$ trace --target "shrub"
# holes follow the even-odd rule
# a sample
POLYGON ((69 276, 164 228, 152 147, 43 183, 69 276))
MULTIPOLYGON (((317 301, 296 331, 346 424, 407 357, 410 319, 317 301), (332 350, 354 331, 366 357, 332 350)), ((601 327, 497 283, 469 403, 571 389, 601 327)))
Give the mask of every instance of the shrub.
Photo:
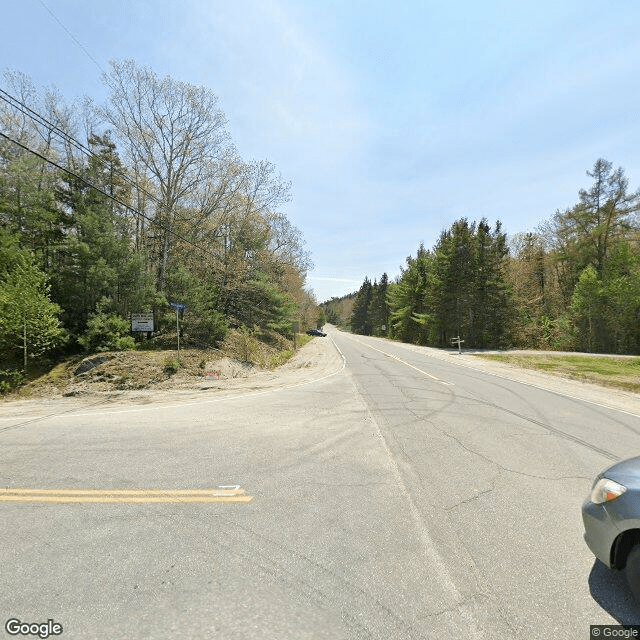
POLYGON ((167 358, 164 362, 164 370, 168 375, 172 375, 178 372, 181 366, 181 362, 178 360, 167 358))
POLYGON ((119 351, 131 349, 135 349, 135 340, 130 334, 130 325, 128 321, 117 315, 99 312, 89 317, 87 329, 85 333, 79 340, 80 343, 88 352, 119 351))
POLYGON ((254 332, 246 327, 242 327, 236 334, 236 341, 237 353, 240 360, 246 362, 253 362, 257 356, 259 349, 259 344, 254 336, 254 332))
POLYGON ((26 377, 21 371, 8 369, 6 370, 0 370, 0 394, 3 394, 15 388, 26 381, 26 377))

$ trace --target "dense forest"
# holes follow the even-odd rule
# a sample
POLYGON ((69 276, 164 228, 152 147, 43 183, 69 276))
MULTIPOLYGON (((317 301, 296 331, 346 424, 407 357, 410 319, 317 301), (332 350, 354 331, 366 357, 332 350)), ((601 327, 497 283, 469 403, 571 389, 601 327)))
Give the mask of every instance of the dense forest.
POLYGON ((630 192, 624 171, 599 158, 587 174, 592 180, 591 186, 580 190, 578 202, 567 210, 559 210, 535 232, 518 234, 509 239, 498 221, 492 229, 485 218, 476 223, 460 218, 442 233, 431 251, 420 245, 415 256, 408 257, 400 275, 391 283, 385 273, 373 282, 366 278, 355 297, 336 298, 322 305, 327 319, 337 324, 348 324, 355 333, 388 337, 414 343, 439 347, 451 346, 451 338, 460 337, 469 348, 505 347, 633 354, 640 354, 640 191, 630 192))
POLYGON ((311 264, 301 235, 279 208, 290 199, 290 188, 269 161, 244 161, 232 143, 216 96, 209 90, 155 74, 132 61, 112 62, 110 72, 103 77, 109 95, 105 105, 86 100, 70 104, 54 89, 39 89, 22 73, 6 71, 0 95, 0 350, 3 359, 0 369, 23 368, 44 354, 134 347, 129 314, 154 312, 156 336, 175 329, 176 321, 170 302, 184 304, 182 329, 195 345, 211 346, 223 339, 230 326, 269 331, 291 337, 295 323, 309 327, 317 318, 317 304, 304 279, 311 264))
MULTIPOLYGON (((296 324, 304 328, 316 324, 319 308, 305 281, 311 263, 301 235, 279 208, 290 199, 290 187, 269 161, 242 160, 234 146, 216 96, 210 90, 158 75, 132 61, 112 62, 110 72, 103 77, 109 96, 103 105, 88 99, 70 104, 54 89, 38 89, 23 73, 6 71, 0 94, 0 376, 5 380, 44 355, 133 348, 130 314, 153 313, 156 337, 176 330, 171 302, 183 304, 182 329, 195 346, 218 345, 230 328, 268 331, 291 337, 296 324)), ((385 273, 371 282, 367 277, 358 292, 322 304, 322 318, 360 333, 443 347, 459 336, 470 347, 515 347, 640 354, 640 191, 631 192, 623 170, 600 158, 587 174, 592 181, 572 208, 558 211, 535 232, 507 237, 500 222, 458 220, 442 233, 432 250, 421 245, 392 282, 385 273)))

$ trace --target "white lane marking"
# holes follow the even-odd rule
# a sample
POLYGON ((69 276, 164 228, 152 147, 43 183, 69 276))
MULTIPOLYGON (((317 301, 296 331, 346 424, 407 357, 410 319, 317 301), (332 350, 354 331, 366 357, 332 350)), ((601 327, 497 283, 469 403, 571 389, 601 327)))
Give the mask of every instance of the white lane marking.
MULTIPOLYGON (((516 379, 507 373, 502 373, 487 371, 470 363, 460 362, 449 362, 452 364, 485 374, 548 392, 558 396, 572 399, 600 407, 606 409, 616 411, 634 417, 640 417, 640 413, 636 413, 607 404, 586 398, 574 395, 573 394, 531 382, 516 379)), ((540 371, 532 369, 517 368, 524 372, 530 371, 534 373, 541 373, 540 371)))
POLYGON ((337 345, 331 336, 329 336, 330 339, 333 345, 336 349, 341 357, 343 364, 343 369, 346 365, 346 359, 343 353, 337 345))
POLYGON ((418 531, 423 551, 427 559, 429 569, 438 581, 444 592, 444 599, 448 602, 454 602, 457 607, 457 611, 467 624, 467 636, 479 640, 485 637, 483 632, 478 627, 476 620, 470 612, 464 609, 465 599, 455 582, 444 559, 439 552, 435 542, 431 536, 421 511, 404 481, 399 465, 392 452, 377 420, 358 391, 356 390, 366 410, 367 415, 375 427, 378 436, 387 455, 395 481, 408 503, 412 518, 418 531))
POLYGON ((411 368, 436 381, 444 385, 451 386, 455 386, 454 383, 447 382, 407 362, 396 356, 389 353, 376 348, 363 342, 359 340, 355 339, 355 341, 362 345, 374 350, 411 368))
MULTIPOLYGON (((634 417, 640 417, 640 413, 637 413, 614 406, 579 396, 566 392, 531 382, 517 379, 506 373, 501 373, 489 371, 482 368, 466 362, 457 362, 451 359, 443 357, 439 354, 435 356, 425 352, 416 351, 420 349, 419 345, 413 345, 399 342, 394 344, 412 352, 429 358, 433 358, 455 366, 463 367, 474 371, 538 389, 551 393, 558 396, 568 398, 610 410, 616 411, 634 417)), ((522 368, 517 368, 518 371, 526 372, 541 373, 540 371, 522 368)), ((357 340, 355 341, 366 346, 363 342, 357 340)), ((443 382, 445 384, 455 385, 443 382)))

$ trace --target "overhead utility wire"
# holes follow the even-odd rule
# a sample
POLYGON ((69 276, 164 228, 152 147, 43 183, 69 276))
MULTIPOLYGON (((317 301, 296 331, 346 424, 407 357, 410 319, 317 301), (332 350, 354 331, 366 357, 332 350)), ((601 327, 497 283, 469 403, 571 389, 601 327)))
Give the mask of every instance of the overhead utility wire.
MULTIPOLYGON (((111 199, 135 214, 140 216, 152 224, 158 225, 168 233, 199 250, 204 255, 211 255, 211 251, 203 248, 182 236, 173 230, 168 228, 162 223, 148 216, 127 204, 122 202, 110 194, 95 186, 84 178, 15 140, 0 132, 1 136, 20 147, 65 172, 77 178, 91 188, 111 199)), ((7 97, 0 95, 0 99, 41 125, 47 127, 84 154, 94 158, 99 158, 93 151, 41 115, 7 92, 0 88, 0 93, 7 97)), ((158 204, 162 204, 160 200, 126 175, 123 171, 116 171, 116 173, 132 186, 158 204)), ((260 310, 260 308, 250 305, 253 310, 260 310)), ((215 257, 220 258, 214 253, 215 257)))
POLYGON ((87 50, 75 37, 69 30, 53 12, 42 0, 38 0, 39 2, 45 9, 53 18, 64 30, 75 43, 90 59, 102 73, 106 73, 105 72, 100 65, 87 50))
MULTIPOLYGON (((0 88, 0 99, 41 125, 47 127, 78 150, 91 158, 100 160, 99 156, 88 147, 37 112, 30 108, 19 99, 0 88)), ((162 206, 162 201, 155 195, 139 185, 136 181, 129 177, 125 171, 122 169, 114 172, 139 192, 144 194, 151 200, 157 204, 162 206)), ((129 206, 121 203, 128 209, 140 215, 152 224, 162 225, 155 220, 148 217, 129 206)), ((99 191, 101 191, 96 187, 80 177, 80 179, 93 188, 99 191)), ((165 228, 166 231, 180 237, 169 229, 165 228)), ((193 242, 183 239, 183 240, 197 247, 193 242)), ((70 170, 62 168, 65 172, 70 170)), ((109 197, 113 197, 108 194, 104 194, 109 197)), ((26 147, 24 148, 35 153, 26 147)), ((46 157, 45 160, 49 161, 46 157)))
MULTIPOLYGON (((81 176, 70 170, 58 164, 45 156, 8 136, 0 131, 0 136, 19 147, 61 170, 73 176, 91 188, 97 191, 137 215, 139 215, 152 224, 156 224, 175 237, 192 246, 202 253, 203 256, 211 255, 211 251, 201 247, 192 241, 184 237, 173 230, 168 228, 162 223, 152 219, 143 213, 121 201, 114 196, 97 187, 81 176)), ((250 305, 245 302, 245 306, 249 306, 253 311, 262 311, 264 310, 254 305, 250 305)), ((235 296, 231 296, 231 300, 236 301, 235 296)))
MULTIPOLYGON (((92 158, 98 158, 98 156, 88 147, 79 141, 50 121, 30 108, 21 101, 0 88, 0 94, 0 99, 41 125, 49 128, 51 132, 55 133, 73 146, 79 151, 92 158)), ((162 202, 154 195, 142 187, 128 176, 123 170, 115 172, 123 179, 137 190, 146 195, 158 204, 162 202)))
MULTIPOLYGON (((106 77, 107 73, 82 44, 77 39, 53 12, 42 0, 38 0, 43 7, 62 28, 73 41, 96 66, 106 77)), ((61 167, 53 162, 5 135, 0 133, 4 137, 55 166, 75 176, 73 172, 61 167)), ((120 173, 120 175, 137 189, 148 196, 157 203, 161 204, 159 199, 142 188, 136 183, 131 181, 125 174, 120 173)), ((161 224, 123 203, 120 203, 128 209, 141 216, 152 223, 158 224, 163 228, 161 224)), ((98 191, 117 202, 120 202, 117 199, 92 185, 79 176, 76 176, 81 180, 98 191)), ((183 238, 173 230, 165 229, 168 232, 199 249, 196 244, 183 238)), ((84 146, 53 125, 50 125, 60 132, 64 137, 74 142, 81 147, 84 146)), ((96 156, 90 150, 84 152, 96 156)), ((39 116, 44 122, 48 122, 40 116, 39 116)), ((31 110, 24 105, 26 109, 31 110)))
MULTIPOLYGON (((42 126, 48 127, 51 132, 56 134, 64 141, 69 143, 82 153, 91 158, 100 160, 99 156, 87 146, 63 130, 58 126, 26 105, 19 99, 0 88, 0 99, 7 103, 11 107, 16 109, 42 126)), ((144 194, 152 201, 161 206, 162 204, 161 200, 155 195, 143 187, 137 182, 128 176, 124 169, 115 170, 116 175, 120 177, 137 191, 144 194)), ((155 220, 150 220, 151 223, 158 224, 155 220)), ((148 220, 150 219, 139 213, 148 220)))
POLYGON ((67 168, 60 165, 43 155, 1 132, 0 136, 30 153, 61 170, 73 176, 91 188, 102 194, 135 214, 140 216, 152 224, 156 224, 172 235, 201 251, 207 250, 182 236, 162 223, 155 220, 127 204, 93 184, 81 176, 67 168))
POLYGON ((52 131, 71 142, 80 152, 92 154, 91 150, 86 147, 80 142, 76 140, 53 123, 30 108, 17 98, 0 88, 0 94, 0 99, 9 104, 12 108, 16 109, 39 124, 47 127, 52 131))

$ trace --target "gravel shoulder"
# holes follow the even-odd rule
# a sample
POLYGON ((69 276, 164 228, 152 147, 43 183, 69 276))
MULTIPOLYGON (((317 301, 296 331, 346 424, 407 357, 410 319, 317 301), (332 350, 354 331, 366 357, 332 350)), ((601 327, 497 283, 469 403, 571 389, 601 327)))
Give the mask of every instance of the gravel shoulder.
MULTIPOLYGON (((275 370, 267 370, 229 358, 209 359, 198 371, 186 368, 145 388, 114 388, 113 381, 104 381, 104 376, 96 375, 90 378, 85 374, 71 376, 63 395, 58 387, 40 389, 39 395, 25 398, 14 395, 0 402, 0 420, 37 415, 51 411, 57 413, 99 405, 124 406, 198 401, 215 397, 220 398, 307 384, 338 372, 344 367, 343 359, 330 337, 315 338, 296 352, 287 363, 275 370)), ((455 350, 444 350, 401 343, 380 338, 368 338, 378 341, 383 345, 393 344, 407 350, 476 370, 603 406, 627 412, 640 417, 640 395, 580 381, 556 374, 525 369, 508 364, 483 359, 470 352, 459 353, 455 350)))
MULTIPOLYGON (((640 394, 625 391, 581 381, 562 375, 531 370, 504 363, 484 359, 471 352, 464 352, 460 354, 455 350, 443 350, 427 347, 403 344, 402 346, 410 350, 476 370, 500 377, 512 380, 567 396, 640 416, 640 394)), ((513 353, 534 354, 543 352, 523 351, 483 352, 476 353, 513 353)), ((553 355, 559 352, 548 352, 553 355)), ((573 352, 569 355, 578 355, 573 352)))
POLYGON ((159 380, 150 380, 141 372, 132 380, 115 380, 108 370, 109 362, 105 362, 82 374, 70 376, 63 386, 57 385, 41 386, 31 397, 7 396, 0 404, 0 420, 52 412, 59 413, 98 405, 119 406, 143 405, 198 401, 217 397, 221 398, 306 384, 341 371, 344 363, 341 356, 331 341, 324 338, 315 338, 296 352, 283 366, 273 370, 266 370, 251 364, 227 358, 207 359, 201 367, 179 369, 175 374, 159 380), (147 388, 126 388, 138 385, 143 381, 147 388))

